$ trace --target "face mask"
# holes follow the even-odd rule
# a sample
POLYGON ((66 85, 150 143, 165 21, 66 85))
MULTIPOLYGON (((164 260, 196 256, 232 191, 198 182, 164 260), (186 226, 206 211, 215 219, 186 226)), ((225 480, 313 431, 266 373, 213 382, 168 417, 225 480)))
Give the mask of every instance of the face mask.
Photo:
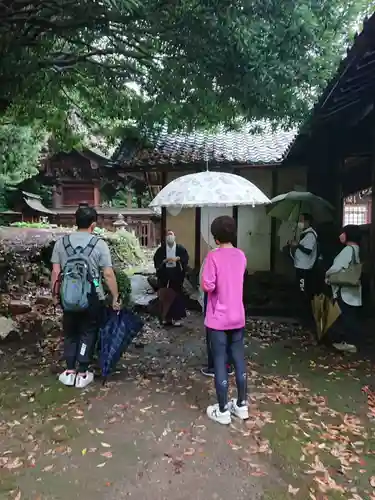
POLYGON ((166 241, 171 247, 175 242, 175 236, 171 235, 168 235, 166 239, 166 241))
POLYGON ((298 222, 298 228, 302 230, 305 228, 305 223, 303 222, 298 222))

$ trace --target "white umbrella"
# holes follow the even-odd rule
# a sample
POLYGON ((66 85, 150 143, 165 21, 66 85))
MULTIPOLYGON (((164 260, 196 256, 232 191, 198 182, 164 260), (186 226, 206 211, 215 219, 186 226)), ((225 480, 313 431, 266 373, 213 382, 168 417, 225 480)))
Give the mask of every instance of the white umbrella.
POLYGON ((243 177, 233 174, 221 172, 207 171, 191 174, 182 176, 174 180, 161 190, 149 205, 153 208, 158 207, 176 208, 189 207, 225 207, 247 205, 252 206, 266 204, 270 201, 264 193, 255 185, 243 177))

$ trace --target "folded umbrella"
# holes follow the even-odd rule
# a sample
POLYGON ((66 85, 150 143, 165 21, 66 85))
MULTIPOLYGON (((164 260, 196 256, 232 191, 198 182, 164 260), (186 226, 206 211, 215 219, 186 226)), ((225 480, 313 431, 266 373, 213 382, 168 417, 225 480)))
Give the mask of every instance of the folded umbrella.
POLYGON ((331 298, 323 294, 313 296, 312 305, 312 311, 316 325, 317 335, 319 342, 342 314, 338 303, 331 298))
POLYGON ((326 296, 323 319, 323 326, 324 324, 323 334, 327 333, 327 332, 333 325, 337 320, 341 314, 341 310, 337 301, 330 298, 326 296))
POLYGON ((101 351, 100 354, 100 365, 104 382, 109 374, 114 369, 122 354, 128 348, 135 336, 139 333, 143 326, 143 321, 136 315, 125 309, 117 312, 109 308, 106 314, 106 318, 100 332, 101 351))
POLYGON ((160 304, 160 308, 161 320, 165 321, 169 311, 177 295, 176 291, 169 287, 163 287, 158 290, 158 296, 160 304))
POLYGON ((315 321, 316 327, 317 337, 320 341, 323 336, 323 319, 322 321, 323 316, 325 296, 322 294, 318 295, 315 295, 312 300, 312 313, 315 321))

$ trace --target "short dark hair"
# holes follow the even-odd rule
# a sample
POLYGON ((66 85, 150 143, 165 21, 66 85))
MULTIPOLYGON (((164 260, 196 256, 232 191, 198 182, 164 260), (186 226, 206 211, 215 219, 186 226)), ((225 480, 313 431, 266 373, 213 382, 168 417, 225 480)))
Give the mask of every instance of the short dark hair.
POLYGON ((236 222, 232 217, 228 216, 222 216, 215 218, 211 225, 211 232, 213 237, 215 241, 217 241, 222 244, 229 243, 234 244, 236 239, 236 222))
POLYGON ((359 245, 361 241, 362 237, 362 234, 359 226, 357 225, 347 225, 343 227, 342 232, 343 233, 345 233, 347 241, 352 242, 353 242, 359 245))
POLYGON ((75 214, 76 222, 78 229, 87 229, 95 222, 97 222, 98 216, 97 212, 94 208, 87 205, 80 204, 75 214))
POLYGON ((309 222, 312 226, 314 219, 313 221, 313 216, 311 214, 307 213, 302 213, 301 215, 303 216, 304 220, 309 222))

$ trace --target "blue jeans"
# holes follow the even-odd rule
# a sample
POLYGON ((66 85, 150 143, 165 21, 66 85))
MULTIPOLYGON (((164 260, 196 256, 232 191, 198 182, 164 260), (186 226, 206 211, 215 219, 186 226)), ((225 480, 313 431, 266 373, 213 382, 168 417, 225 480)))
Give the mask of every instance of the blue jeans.
POLYGON ((244 344, 244 329, 242 329, 230 330, 226 332, 210 329, 208 329, 208 336, 212 351, 214 361, 215 381, 216 392, 220 410, 223 411, 226 409, 228 402, 228 382, 227 359, 227 348, 234 366, 238 397, 237 399, 239 404, 247 400, 247 373, 245 361, 244 344))

